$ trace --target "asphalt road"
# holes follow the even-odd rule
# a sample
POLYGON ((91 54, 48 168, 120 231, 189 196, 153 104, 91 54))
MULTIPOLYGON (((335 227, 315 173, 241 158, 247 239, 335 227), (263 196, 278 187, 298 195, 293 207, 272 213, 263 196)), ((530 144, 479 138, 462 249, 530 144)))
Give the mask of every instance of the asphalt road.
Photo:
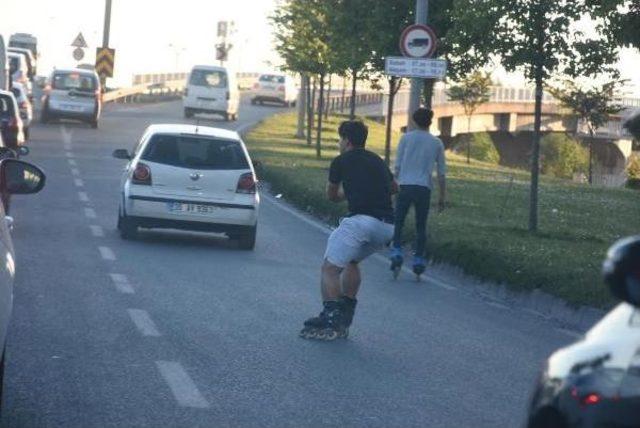
MULTIPOLYGON (((319 313, 319 269, 327 236, 324 229, 284 208, 272 198, 263 197, 257 244, 254 253, 237 250, 223 238, 204 234, 152 231, 143 233, 140 241, 121 241, 115 229, 122 162, 111 157, 114 148, 132 148, 148 123, 183 122, 180 102, 142 106, 107 106, 99 130, 72 123, 33 126, 30 159, 48 172, 48 187, 39 195, 14 198, 13 209, 18 268, 13 319, 8 342, 2 424, 11 427, 205 427, 244 426, 481 427, 513 427, 522 424, 528 397, 542 361, 552 350, 574 339, 536 316, 488 303, 458 291, 455 284, 416 283, 408 274, 393 282, 386 264, 375 258, 365 261, 360 301, 349 340, 330 343, 305 341, 296 336, 305 319, 319 313)), ((240 122, 229 124, 205 118, 200 123, 233 128, 245 126, 282 109, 242 105, 240 122)))

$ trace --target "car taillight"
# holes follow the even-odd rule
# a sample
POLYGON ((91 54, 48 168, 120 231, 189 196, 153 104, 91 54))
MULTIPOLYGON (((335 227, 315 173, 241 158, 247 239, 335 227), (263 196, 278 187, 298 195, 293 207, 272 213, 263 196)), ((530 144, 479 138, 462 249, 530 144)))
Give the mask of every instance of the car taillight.
POLYGON ((279 86, 278 89, 278 91, 283 92, 285 91, 285 86, 279 86))
POLYGON ((151 171, 149 167, 143 163, 138 163, 135 168, 132 175, 132 184, 145 185, 151 185, 152 182, 151 177, 151 171))
POLYGON ((238 182, 237 186, 236 193, 251 194, 256 194, 256 181, 254 177, 253 173, 246 173, 241 175, 238 182))

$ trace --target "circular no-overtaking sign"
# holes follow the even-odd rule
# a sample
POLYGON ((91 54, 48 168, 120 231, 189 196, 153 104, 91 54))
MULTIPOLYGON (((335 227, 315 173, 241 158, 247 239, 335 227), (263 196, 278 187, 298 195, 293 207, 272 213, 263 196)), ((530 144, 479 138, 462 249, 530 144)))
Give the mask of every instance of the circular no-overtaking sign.
POLYGON ((73 52, 73 58, 77 61, 79 61, 83 59, 84 57, 84 50, 81 48, 77 47, 73 52))
POLYGON ((416 24, 408 27, 402 33, 400 40, 400 48, 401 52, 404 56, 416 58, 429 58, 435 53, 437 42, 436 36, 434 30, 426 25, 416 24))

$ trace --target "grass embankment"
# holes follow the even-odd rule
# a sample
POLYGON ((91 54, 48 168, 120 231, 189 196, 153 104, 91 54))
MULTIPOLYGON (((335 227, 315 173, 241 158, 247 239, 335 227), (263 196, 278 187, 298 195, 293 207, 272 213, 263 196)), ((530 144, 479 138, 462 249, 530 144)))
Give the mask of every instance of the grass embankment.
MULTIPOLYGON (((520 290, 540 289, 565 299, 571 303, 607 307, 612 301, 600 278, 600 267, 608 246, 618 238, 640 232, 640 193, 632 190, 596 188, 548 178, 542 178, 540 190, 540 232, 532 235, 527 231, 529 176, 527 172, 477 162, 467 165, 465 158, 447 152, 448 170, 448 208, 441 216, 432 211, 429 220, 429 251, 432 259, 453 264, 478 277, 501 282, 520 290)), ((246 137, 253 158, 263 163, 262 179, 270 183, 276 193, 282 193, 285 199, 331 223, 346 212, 346 204, 334 204, 327 201, 324 192, 330 160, 338 154, 336 129, 342 118, 331 116, 324 126, 323 159, 316 159, 314 146, 307 146, 305 141, 294 139, 296 121, 294 114, 283 114, 267 119, 246 137)), ((384 126, 369 121, 368 148, 382 155, 384 144, 384 126)), ((410 213, 406 239, 412 238, 413 220, 410 213)), ((394 133, 393 145, 394 151, 400 135, 394 133)))

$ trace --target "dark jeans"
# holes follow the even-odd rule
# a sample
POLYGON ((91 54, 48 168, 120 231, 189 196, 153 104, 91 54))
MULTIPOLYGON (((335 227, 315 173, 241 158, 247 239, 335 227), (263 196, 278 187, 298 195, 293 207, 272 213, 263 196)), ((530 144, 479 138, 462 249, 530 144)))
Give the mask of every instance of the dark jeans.
POLYGON ((413 204, 415 212, 416 234, 415 256, 425 257, 426 237, 426 226, 430 205, 430 201, 431 191, 428 187, 415 185, 401 185, 399 193, 396 200, 395 223, 395 228, 393 246, 400 247, 402 243, 402 232, 407 214, 412 204, 413 204))

